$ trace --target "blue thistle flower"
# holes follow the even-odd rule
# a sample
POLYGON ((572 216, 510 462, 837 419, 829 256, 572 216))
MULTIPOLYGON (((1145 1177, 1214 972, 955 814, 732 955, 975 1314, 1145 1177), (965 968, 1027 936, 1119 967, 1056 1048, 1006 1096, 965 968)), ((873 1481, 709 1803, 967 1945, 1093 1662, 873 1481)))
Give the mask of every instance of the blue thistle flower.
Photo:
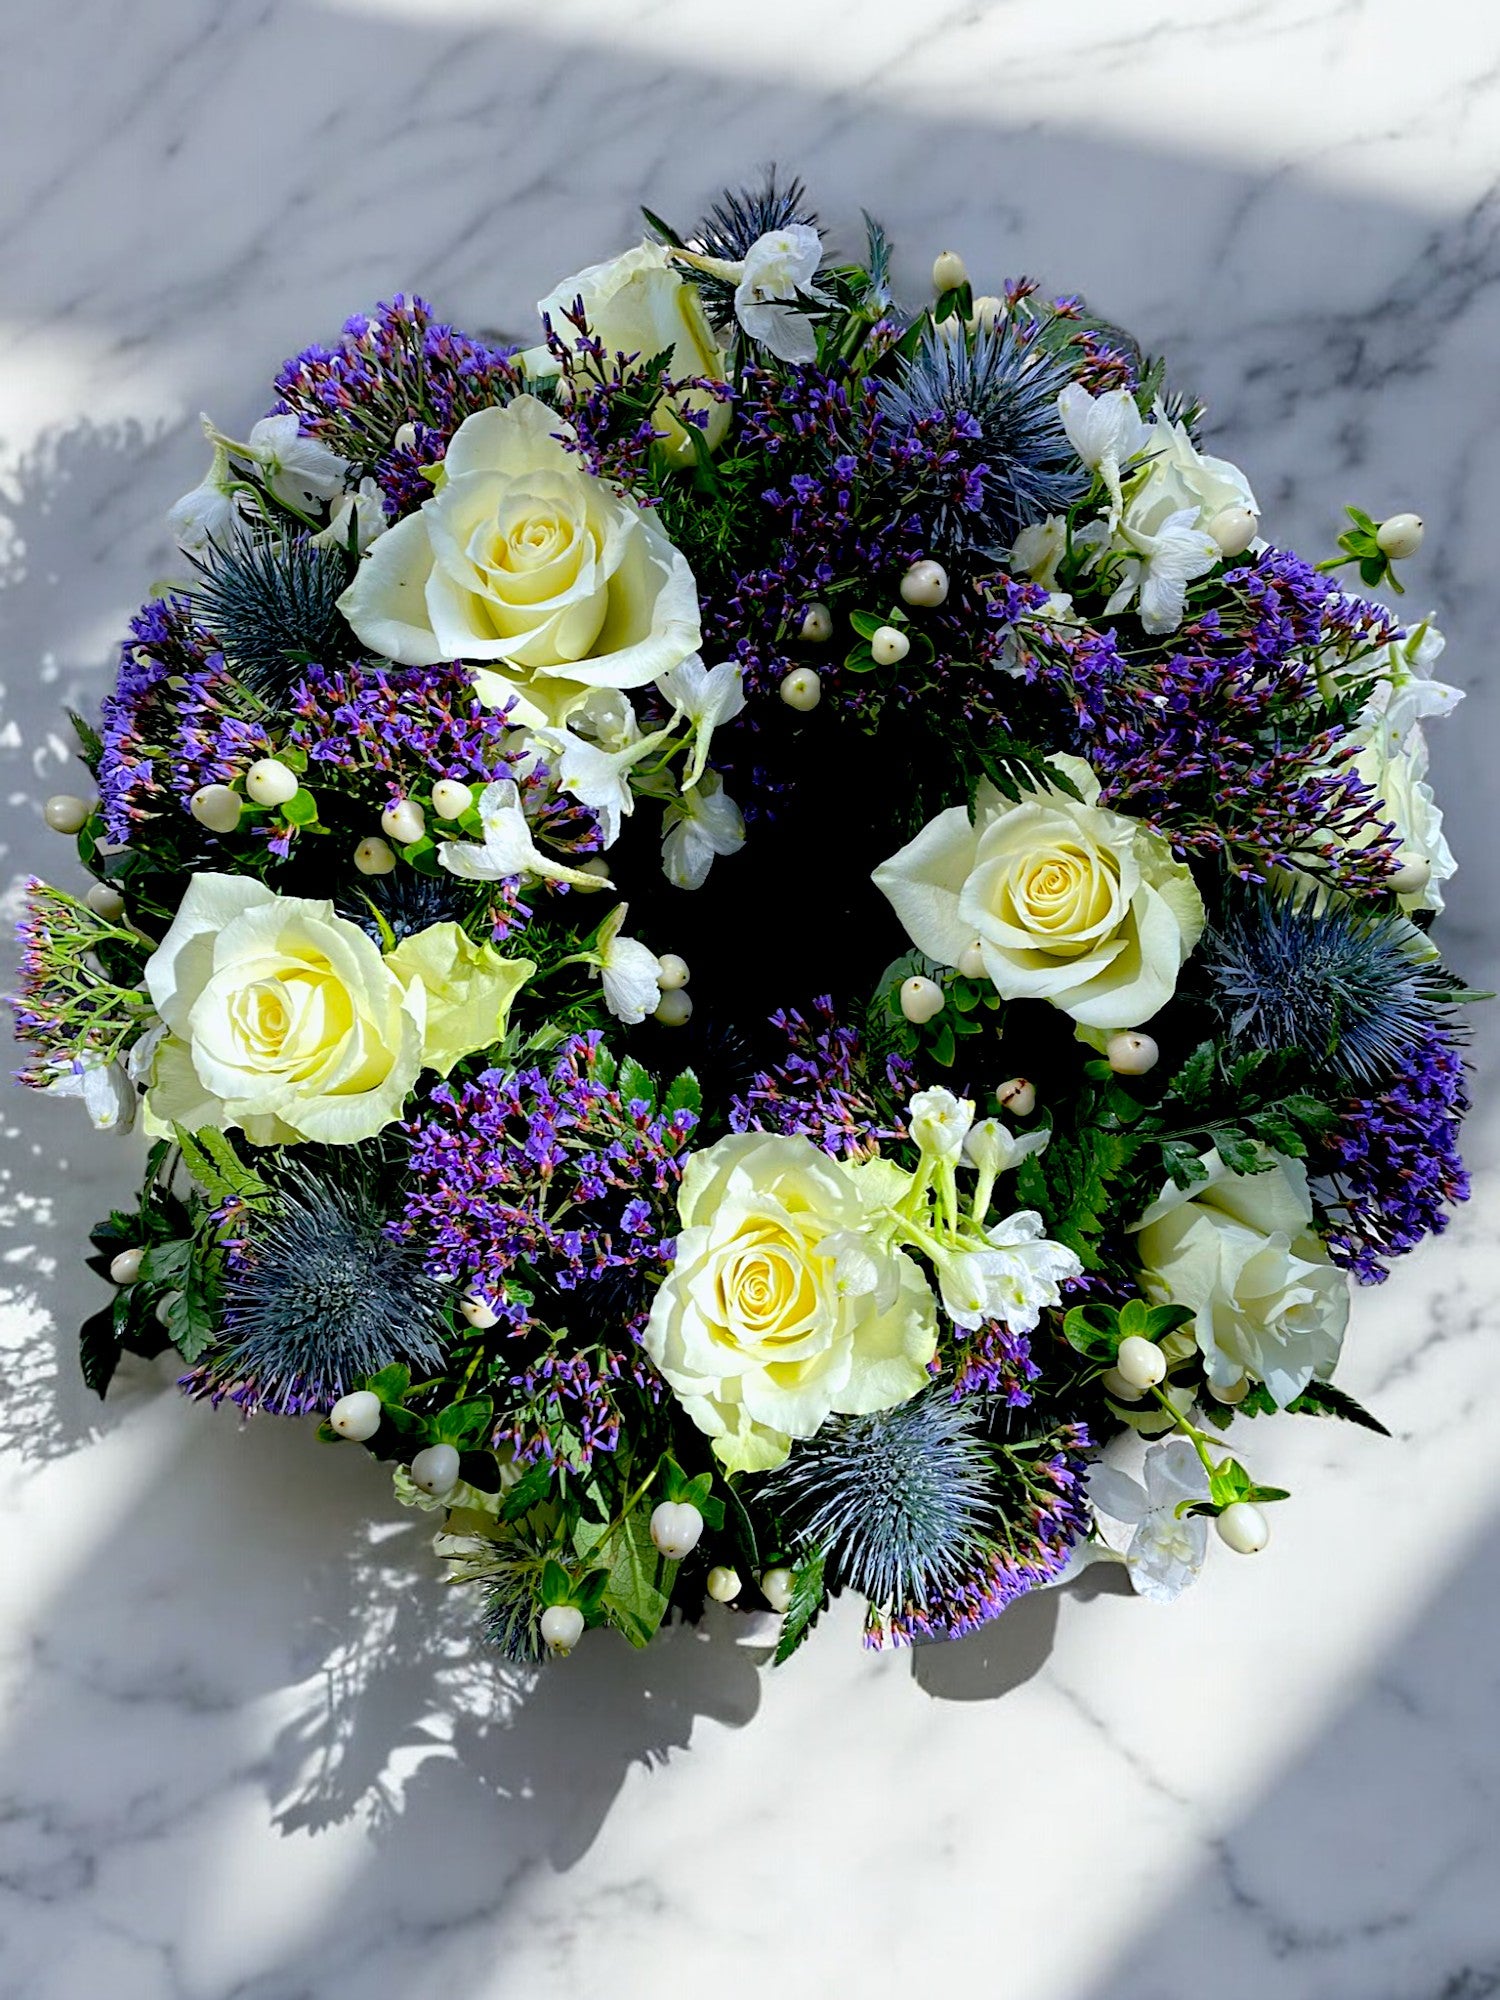
POLYGON ((379 1369, 400 1361, 426 1373, 442 1367, 446 1332, 443 1289, 425 1270, 420 1245, 389 1234, 387 1209, 375 1196, 363 1171, 335 1181, 296 1163, 283 1169, 271 1200, 249 1216, 244 1239, 231 1250, 224 1279, 223 1323, 227 1352, 213 1360, 199 1388, 215 1396, 226 1394, 243 1406, 287 1415, 325 1408, 379 1369))
POLYGON ((334 892, 335 909, 366 932, 383 949, 437 923, 462 920, 473 909, 473 895, 453 876, 428 876, 410 867, 400 867, 387 875, 362 879, 357 885, 344 884, 334 892))
POLYGON ((994 1459, 985 1442, 976 1405, 953 1401, 949 1389, 935 1386, 903 1405, 874 1415, 830 1419, 813 1437, 798 1444, 788 1462, 767 1482, 766 1495, 803 1542, 826 1550, 830 1580, 861 1592, 878 1612, 928 1607, 961 1590, 992 1554, 998 1521, 994 1459))
POLYGON ((934 544, 958 550, 976 546, 991 554, 1007 551, 1021 530, 1051 514, 1064 512, 1085 493, 1088 479, 1066 437, 1057 410, 1057 396, 1072 378, 1069 370, 1007 318, 966 338, 930 329, 897 376, 880 386, 879 409, 893 443, 915 438, 936 423, 949 433, 943 441, 972 475, 963 504, 943 503, 933 524, 934 544))
MULTIPOLYGON (((687 247, 699 254, 738 264, 761 235, 799 224, 817 227, 816 213, 806 205, 805 189, 799 177, 779 186, 774 166, 758 186, 727 190, 697 224, 687 240, 687 247)), ((720 327, 734 323, 734 285, 707 273, 690 273, 710 317, 720 327)))
POLYGON ((284 699, 310 663, 332 666, 351 658, 355 643, 337 605, 353 574, 357 559, 346 549, 315 544, 310 538, 290 540, 245 538, 196 562, 203 578, 195 591, 195 615, 216 635, 227 665, 250 692, 272 702, 284 699))
POLYGON ((1317 1072, 1340 1081, 1371 1085, 1395 1073, 1411 1044, 1423 1037, 1454 993, 1440 967, 1418 955, 1426 948, 1420 934, 1404 916, 1332 902, 1322 910, 1262 891, 1230 914, 1204 938, 1201 960, 1232 1039, 1257 1048, 1298 1052, 1317 1072))

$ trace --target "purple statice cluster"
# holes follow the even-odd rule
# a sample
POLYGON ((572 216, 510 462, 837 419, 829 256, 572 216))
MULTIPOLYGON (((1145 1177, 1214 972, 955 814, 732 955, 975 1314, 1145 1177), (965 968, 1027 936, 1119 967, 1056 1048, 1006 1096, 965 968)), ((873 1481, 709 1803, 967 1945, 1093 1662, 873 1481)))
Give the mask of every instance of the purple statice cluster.
POLYGON ((1049 1436, 1028 1446, 1008 1448, 1004 1457, 1013 1475, 1003 1522, 976 1568, 940 1598, 921 1606, 907 1605, 884 1619, 872 1619, 865 1635, 867 1645, 912 1644, 928 1639, 963 1637, 996 1617, 1019 1596, 1056 1578, 1065 1568, 1073 1546, 1090 1533, 1093 1523, 1084 1480, 1093 1440, 1082 1423, 1060 1424, 1049 1436))
POLYGON ((1355 894, 1382 893, 1397 864, 1395 832, 1380 817, 1379 803, 1348 763, 1355 749, 1347 724, 1328 709, 1319 688, 1319 672, 1330 657, 1356 658, 1393 637, 1398 629, 1383 608, 1348 598, 1293 554, 1270 548, 1232 578, 1233 599, 1183 626, 1169 655, 1144 667, 1135 662, 1116 631, 1053 628, 1041 639, 1032 627, 1019 648, 1025 678, 1058 702, 1058 722, 1101 779, 1101 802, 1152 826, 1183 856, 1221 854, 1238 878, 1259 883, 1274 868, 1317 866, 1336 886, 1355 894))
POLYGON ((1001 1321, 987 1321, 957 1342, 951 1394, 954 1401, 980 1395, 998 1398, 1010 1408, 1026 1407, 1033 1399, 1032 1386, 1043 1373, 1033 1357, 1030 1339, 1025 1333, 1010 1330, 1001 1321))
POLYGON ((168 786, 183 811, 188 811, 193 794, 207 784, 230 784, 259 759, 273 755, 276 747, 257 705, 225 665, 222 655, 214 652, 203 666, 185 675, 176 692, 175 730, 167 764, 168 786))
MULTIPOLYGON (((561 1043, 549 1069, 489 1070, 470 1082, 437 1084, 409 1126, 411 1186, 402 1228, 423 1243, 428 1271, 444 1286, 480 1300, 495 1316, 500 1338, 514 1341, 517 1370, 512 1379, 523 1410, 559 1403, 574 1431, 575 1455, 611 1446, 618 1433, 612 1386, 626 1377, 641 1384, 634 1357, 646 1314, 648 1285, 671 1263, 680 1165, 698 1119, 686 1108, 662 1114, 644 1100, 623 1098, 601 1036, 593 1031, 561 1043)), ((521 1456, 551 1455, 557 1442, 545 1420, 518 1420, 510 1441, 521 1456)))
MULTIPOLYGON (((1051 312, 1058 321, 1075 323, 1076 329, 1069 348, 1074 378, 1092 395, 1097 396, 1118 388, 1135 393, 1140 385, 1140 357, 1131 343, 1114 329, 1108 329, 1089 322, 1087 305, 1079 295, 1062 295, 1051 301, 1051 312)), ((1037 288, 1024 281, 1024 296, 1037 288)))
POLYGON ((777 1012, 770 1023, 786 1037, 787 1051, 776 1064, 755 1074, 744 1091, 731 1099, 728 1122, 734 1132, 765 1131, 809 1138, 835 1158, 858 1159, 871 1156, 881 1144, 906 1136, 897 1108, 914 1087, 915 1073, 906 1057, 893 1053, 885 1059, 883 1080, 892 1108, 884 1108, 872 1089, 860 1033, 838 1020, 831 998, 823 995, 813 1002, 808 1016, 791 1009, 777 1012))
POLYGON ((180 689, 223 667, 211 634, 195 621, 188 599, 175 595, 150 601, 131 620, 129 637, 122 646, 115 686, 102 702, 101 751, 97 774, 101 810, 107 839, 126 844, 141 820, 165 810, 170 802, 167 758, 177 734, 180 689))
POLYGON ((1332 1258, 1368 1285, 1388 1277, 1388 1261, 1409 1251, 1426 1237, 1445 1231, 1448 1208, 1469 1198, 1470 1182, 1459 1148, 1460 1127, 1469 1107, 1465 1066, 1450 1024, 1434 1020, 1406 1051, 1400 1065, 1401 1077, 1378 1094, 1351 1100, 1344 1106, 1339 1123, 1326 1138, 1326 1171, 1332 1186, 1326 1235, 1332 1258))
POLYGON ((473 338, 436 319, 430 305, 419 297, 399 294, 373 311, 350 317, 336 346, 314 345, 286 362, 276 377, 277 413, 295 413, 301 432, 316 438, 376 480, 391 514, 412 512, 433 492, 428 470, 442 459, 453 434, 468 415, 509 400, 524 380, 511 362, 515 350, 473 338))
MULTIPOLYGON (((740 663, 750 696, 773 694, 794 661, 787 646, 800 627, 803 606, 839 580, 903 569, 925 553, 926 529, 908 491, 878 473, 888 442, 874 391, 842 371, 806 367, 791 380, 761 368, 749 371, 742 386, 737 435, 742 452, 762 455, 772 480, 759 494, 762 539, 772 552, 769 560, 732 574, 705 606, 705 642, 711 657, 733 657, 740 663)), ((825 674, 825 689, 858 708, 859 690, 841 689, 836 668, 825 674)), ((935 445, 921 449, 941 457, 935 445)))
POLYGON ((288 704, 292 720, 286 744, 307 754, 310 768, 386 781, 391 797, 401 796, 414 770, 427 781, 443 778, 480 783, 513 774, 506 747, 508 710, 485 707, 476 694, 471 674, 458 664, 427 667, 310 667, 293 691, 288 704))

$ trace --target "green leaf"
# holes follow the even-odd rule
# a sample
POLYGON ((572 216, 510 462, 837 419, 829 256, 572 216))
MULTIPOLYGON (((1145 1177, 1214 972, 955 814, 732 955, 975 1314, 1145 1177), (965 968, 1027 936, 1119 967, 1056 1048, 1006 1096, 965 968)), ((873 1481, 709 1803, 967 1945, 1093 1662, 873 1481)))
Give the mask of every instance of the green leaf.
POLYGON ((608 1543, 609 1575, 601 1601, 611 1622, 637 1647, 646 1646, 661 1624, 668 1605, 668 1593, 658 1586, 657 1577, 665 1571, 669 1581, 677 1567, 662 1557, 651 1538, 648 1511, 640 1505, 614 1528, 608 1543))
POLYGON ((1212 1127, 1208 1135, 1214 1143, 1225 1166, 1234 1174, 1248 1176, 1269 1170, 1272 1163, 1265 1158, 1254 1143, 1239 1133, 1223 1127, 1212 1127))
POLYGON ((548 1557, 544 1563, 539 1581, 538 1592, 542 1606, 546 1608, 572 1602, 574 1593, 574 1582, 568 1570, 554 1558, 548 1557))
POLYGON ((1215 1043, 1210 1040, 1199 1044, 1169 1081, 1166 1093, 1191 1110, 1204 1106, 1209 1100, 1217 1068, 1217 1057, 1215 1043))
POLYGON ((410 1369, 404 1364, 396 1363, 388 1366, 366 1379, 362 1386, 379 1397, 382 1403, 389 1407, 400 1408, 411 1387, 410 1369))
POLYGON ((550 1497, 553 1484, 553 1474, 550 1465, 543 1460, 530 1466, 505 1496, 500 1512, 501 1521, 512 1523, 521 1519, 536 1506, 550 1497))
POLYGON ((1122 1333, 1116 1309, 1102 1302, 1073 1307, 1064 1315, 1063 1326, 1064 1337, 1077 1352, 1093 1361, 1113 1361, 1122 1333))
POLYGON ((248 1200, 267 1195, 269 1186, 256 1171, 241 1161, 224 1133, 210 1127, 193 1134, 178 1123, 172 1128, 185 1167, 194 1180, 216 1204, 237 1200, 248 1200))
POLYGON ((1173 1138, 1159 1143, 1164 1166, 1170 1178, 1177 1187, 1186 1191, 1208 1180, 1210 1171, 1203 1163, 1198 1148, 1188 1141, 1173 1138))
POLYGON ((122 1291, 111 1303, 84 1320, 79 1333, 79 1363, 85 1384, 102 1399, 105 1395, 122 1353, 122 1344, 117 1329, 125 1296, 122 1291))
POLYGON ((820 1548, 807 1556, 795 1569, 791 1596, 773 1659, 775 1665, 784 1664, 810 1632, 828 1600, 824 1579, 826 1555, 820 1548))
POLYGON ((318 811, 316 797, 303 786, 280 806, 282 816, 288 824, 300 827, 311 825, 317 821, 318 811))
POLYGON ((661 1107, 663 1117, 669 1119, 679 1111, 685 1110, 691 1112, 696 1118, 702 1111, 702 1092, 700 1083, 694 1071, 688 1069, 679 1074, 669 1086, 661 1107))
POLYGON ((641 1100, 651 1109, 655 1109, 655 1085, 652 1076, 634 1058, 626 1056, 620 1065, 615 1086, 623 1104, 641 1100))
POLYGON ((1254 1483, 1245 1467, 1235 1459, 1227 1458, 1216 1466, 1210 1478, 1210 1499, 1218 1509, 1250 1497, 1254 1483))
POLYGON ((451 1443, 461 1449, 483 1440, 493 1419, 493 1402, 488 1396, 455 1403, 436 1413, 434 1420, 434 1441, 451 1443))
POLYGON ((724 1488, 728 1502, 728 1515, 732 1520, 738 1546, 747 1559, 749 1571, 757 1574, 761 1566, 758 1539, 753 1521, 732 1479, 725 1479, 724 1488))
POLYGON ((1336 1417, 1385 1437, 1392 1436, 1388 1428, 1346 1391, 1331 1382, 1315 1381, 1309 1383, 1306 1389, 1286 1406, 1293 1413, 1336 1417))
POLYGON ((853 630, 863 639, 871 641, 877 631, 881 630, 890 620, 879 614, 856 610, 849 612, 849 622, 853 630))

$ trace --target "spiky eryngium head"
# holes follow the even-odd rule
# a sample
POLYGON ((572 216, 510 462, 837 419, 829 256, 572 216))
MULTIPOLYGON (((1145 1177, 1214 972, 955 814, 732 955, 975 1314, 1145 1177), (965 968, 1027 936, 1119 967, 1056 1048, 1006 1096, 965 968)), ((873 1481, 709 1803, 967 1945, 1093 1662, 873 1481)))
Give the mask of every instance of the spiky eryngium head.
MULTIPOLYGON (((804 186, 797 177, 780 186, 773 166, 759 185, 726 190, 687 237, 688 247, 699 254, 736 264, 742 261, 753 244, 763 235, 799 224, 817 227, 817 215, 807 204, 804 186)), ((701 294, 710 317, 717 326, 731 326, 734 321, 734 286, 723 279, 704 273, 689 273, 701 294)))
POLYGON ((382 949, 440 922, 461 922, 473 908, 474 896, 459 879, 450 875, 428 876, 410 867, 399 867, 387 875, 363 878, 336 889, 333 900, 338 913, 361 927, 382 949))
POLYGON ((447 1327, 442 1289, 425 1271, 419 1246, 389 1233, 390 1212, 359 1167, 334 1177, 293 1162, 280 1169, 272 1196, 251 1210, 244 1224, 244 1242, 230 1257, 224 1281, 223 1351, 212 1358, 198 1386, 208 1395, 228 1395, 245 1407, 287 1415, 325 1408, 373 1373, 398 1361, 425 1372, 442 1366, 447 1327))
POLYGON ((1065 435, 1057 409, 1057 398, 1071 374, 1008 317, 968 335, 951 322, 930 330, 896 376, 880 387, 880 413, 893 440, 911 435, 917 425, 938 418, 955 427, 951 448, 982 481, 982 499, 977 509, 948 507, 935 525, 935 546, 956 550, 977 546, 995 554, 1007 550, 1024 527, 1066 510, 1086 491, 1087 477, 1065 435))
POLYGON ((1232 910, 1203 938, 1201 962, 1232 1040, 1257 1048, 1298 1052, 1318 1073, 1341 1082, 1370 1085, 1390 1078, 1454 993, 1418 930, 1404 917, 1335 902, 1323 907, 1262 891, 1232 910))
POLYGON ((202 579, 194 591, 195 616, 215 634, 229 669, 252 693, 272 703, 284 699, 309 663, 333 667, 352 657, 356 645, 337 605, 353 574, 358 559, 345 548, 316 544, 311 538, 243 537, 228 547, 216 548, 198 564, 202 579))
POLYGON ((936 1385, 904 1404, 875 1415, 831 1418, 814 1436, 795 1445, 789 1461, 767 1482, 766 1495, 805 1544, 825 1549, 830 1580, 861 1592, 877 1612, 929 1606, 962 1586, 986 1560, 997 1524, 995 1465, 974 1404, 952 1402, 949 1389, 936 1385))

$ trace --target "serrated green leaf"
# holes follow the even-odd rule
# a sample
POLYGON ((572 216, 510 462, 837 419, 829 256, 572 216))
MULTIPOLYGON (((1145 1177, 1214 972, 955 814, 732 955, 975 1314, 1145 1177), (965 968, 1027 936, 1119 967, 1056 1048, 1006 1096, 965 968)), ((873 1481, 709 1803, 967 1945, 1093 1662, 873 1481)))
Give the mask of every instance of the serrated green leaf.
POLYGON ((609 1575, 601 1600, 607 1616, 635 1647, 645 1647, 660 1626, 670 1597, 657 1583, 658 1574, 670 1581, 678 1566, 662 1557, 651 1537, 648 1511, 641 1505, 623 1519, 614 1530, 608 1543, 609 1575))
POLYGON ((1190 1110, 1202 1107, 1210 1098, 1217 1067, 1217 1054, 1215 1044, 1210 1040, 1199 1044, 1172 1077, 1167 1087, 1167 1094, 1190 1110))
POLYGON ((508 1524, 517 1521, 550 1496, 553 1484, 553 1474, 550 1465, 543 1460, 529 1466, 505 1496, 500 1511, 502 1520, 508 1524))
POLYGON ((621 1061, 615 1086, 623 1103, 628 1104, 635 1101, 642 1101, 651 1109, 655 1109, 655 1087, 653 1078, 645 1068, 632 1057, 627 1056, 621 1061))
POLYGON ((1385 1437, 1392 1436, 1387 1427, 1345 1390, 1330 1382, 1312 1381, 1302 1393, 1286 1406, 1293 1413, 1336 1417, 1385 1437))
POLYGON ((411 1386, 411 1370, 404 1364, 394 1363, 367 1378, 362 1386, 379 1397, 382 1403, 390 1407, 400 1407, 411 1386))
POLYGON ((87 1318, 81 1326, 79 1336, 79 1365, 86 1386, 102 1399, 105 1395, 120 1358, 122 1347, 117 1328, 123 1298, 123 1294, 87 1318))
POLYGON ((773 1659, 775 1665, 784 1664, 810 1632, 828 1600, 824 1578, 826 1555, 820 1548, 804 1558, 794 1571, 792 1592, 773 1659))
POLYGON ((436 1413, 433 1422, 435 1441, 450 1443, 461 1449, 481 1441, 486 1435, 494 1414, 492 1401, 488 1396, 457 1402, 436 1413))
POLYGON ((1265 1158, 1256 1144, 1239 1133, 1223 1127, 1211 1127, 1208 1135, 1214 1143, 1225 1166, 1234 1174, 1248 1176, 1267 1171, 1272 1163, 1265 1158))
POLYGON ((1198 1148, 1188 1141, 1174 1139, 1160 1142, 1160 1150, 1165 1168, 1174 1185, 1186 1191, 1208 1180, 1210 1171, 1203 1163, 1198 1148))
POLYGON ((700 1083, 694 1071, 688 1068, 680 1073, 671 1083, 663 1100, 661 1109, 663 1117, 669 1119, 681 1110, 690 1111, 696 1118, 702 1111, 702 1092, 700 1083))

